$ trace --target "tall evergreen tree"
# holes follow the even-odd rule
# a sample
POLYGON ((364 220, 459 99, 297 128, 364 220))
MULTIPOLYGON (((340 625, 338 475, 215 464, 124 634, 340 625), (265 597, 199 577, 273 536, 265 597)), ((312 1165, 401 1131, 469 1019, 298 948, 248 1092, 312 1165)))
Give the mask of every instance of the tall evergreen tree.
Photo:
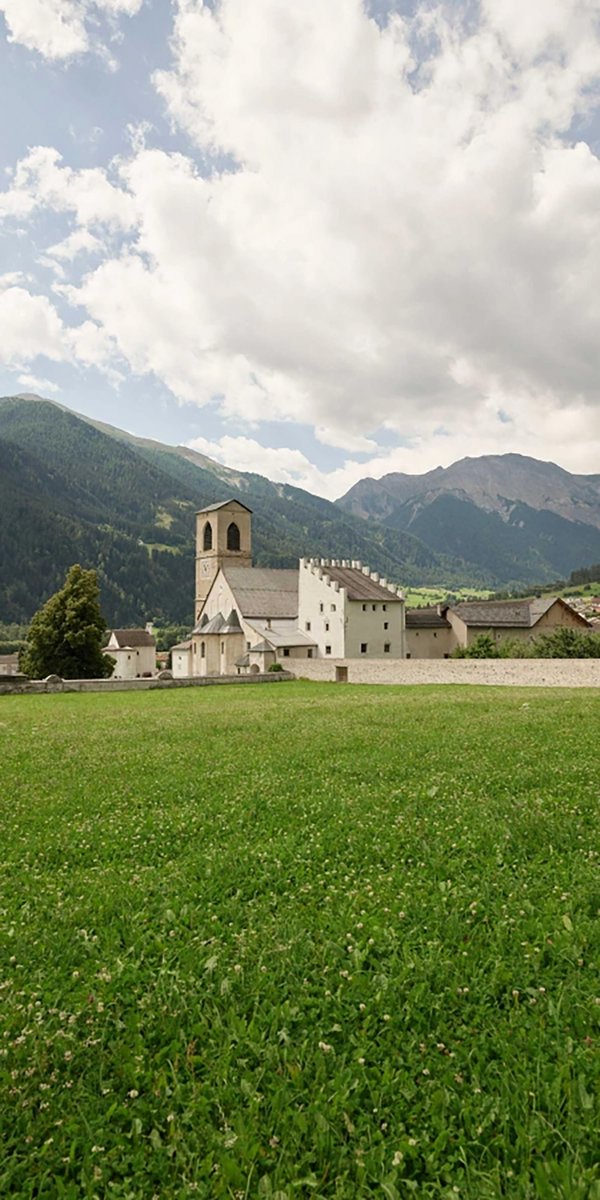
POLYGON ((64 586, 50 598, 34 616, 28 633, 26 646, 21 658, 21 670, 31 678, 42 678, 54 673, 64 679, 83 678, 104 678, 111 674, 115 662, 103 654, 101 649, 107 626, 100 609, 97 576, 95 570, 86 570, 76 563, 69 570, 64 586))

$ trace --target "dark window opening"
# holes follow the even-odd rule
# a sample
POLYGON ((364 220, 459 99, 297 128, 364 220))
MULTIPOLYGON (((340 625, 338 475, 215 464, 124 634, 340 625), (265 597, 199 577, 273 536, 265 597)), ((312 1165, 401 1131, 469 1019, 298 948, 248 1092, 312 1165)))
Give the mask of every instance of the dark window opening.
POLYGON ((213 546, 213 542, 212 527, 209 521, 204 526, 203 541, 203 549, 206 551, 211 550, 213 546))
POLYGON ((366 654, 368 650, 368 644, 366 643, 361 643, 361 654, 366 654))
POLYGON ((331 645, 326 645, 325 647, 325 651, 326 655, 330 655, 331 653, 331 645))
POLYGON ((200 654, 201 652, 201 657, 204 658, 205 656, 205 642, 202 642, 201 645, 200 654))
POLYGON ((227 535, 227 549, 230 551, 240 551, 240 533, 239 528, 235 522, 233 522, 228 526, 227 535))
POLYGON ((385 621, 383 624, 384 631, 385 629, 386 631, 389 627, 389 622, 385 621))
POLYGON ((391 643, 388 642, 384 644, 384 653, 390 653, 391 649, 391 643))

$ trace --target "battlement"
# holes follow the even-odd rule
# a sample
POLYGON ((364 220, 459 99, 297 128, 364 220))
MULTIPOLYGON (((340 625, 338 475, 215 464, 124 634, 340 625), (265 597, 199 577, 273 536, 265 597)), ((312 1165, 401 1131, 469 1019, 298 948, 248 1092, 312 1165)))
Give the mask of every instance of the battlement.
POLYGON ((359 585, 361 577, 365 577, 395 598, 403 600, 404 596, 401 586, 387 581, 386 577, 381 576, 359 560, 344 560, 321 558, 300 558, 300 570, 306 570, 337 592, 344 592, 352 599, 353 583, 359 585))

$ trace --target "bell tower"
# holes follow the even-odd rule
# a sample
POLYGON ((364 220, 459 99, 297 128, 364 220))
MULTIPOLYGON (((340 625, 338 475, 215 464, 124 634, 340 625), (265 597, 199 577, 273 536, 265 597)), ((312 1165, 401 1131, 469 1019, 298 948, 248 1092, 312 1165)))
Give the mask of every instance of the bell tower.
POLYGON ((220 568, 228 566, 251 567, 251 510, 236 499, 208 506, 196 513, 196 585, 195 620, 199 620, 206 597, 220 568))

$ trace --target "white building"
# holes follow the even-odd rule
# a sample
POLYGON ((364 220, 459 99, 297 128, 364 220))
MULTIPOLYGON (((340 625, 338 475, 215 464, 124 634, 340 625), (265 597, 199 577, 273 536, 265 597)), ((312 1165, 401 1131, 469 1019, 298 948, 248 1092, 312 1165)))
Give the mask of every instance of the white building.
POLYGON ((107 645, 103 648, 103 652, 116 660, 115 666, 111 678, 116 679, 132 679, 154 675, 156 668, 156 645, 154 636, 146 629, 114 629, 110 633, 107 645))
POLYGON ((251 511, 240 502, 233 500, 206 507, 197 514, 196 591, 196 623, 189 640, 172 649, 172 669, 175 677, 264 672, 276 664, 285 667, 293 660, 322 657, 402 657, 404 652, 403 599, 400 591, 358 563, 301 559, 300 569, 274 569, 251 566, 251 511))
POLYGON ((315 639, 318 657, 344 658, 405 658, 404 617, 404 599, 401 590, 358 561, 303 559, 299 563, 299 626, 301 631, 315 639))

